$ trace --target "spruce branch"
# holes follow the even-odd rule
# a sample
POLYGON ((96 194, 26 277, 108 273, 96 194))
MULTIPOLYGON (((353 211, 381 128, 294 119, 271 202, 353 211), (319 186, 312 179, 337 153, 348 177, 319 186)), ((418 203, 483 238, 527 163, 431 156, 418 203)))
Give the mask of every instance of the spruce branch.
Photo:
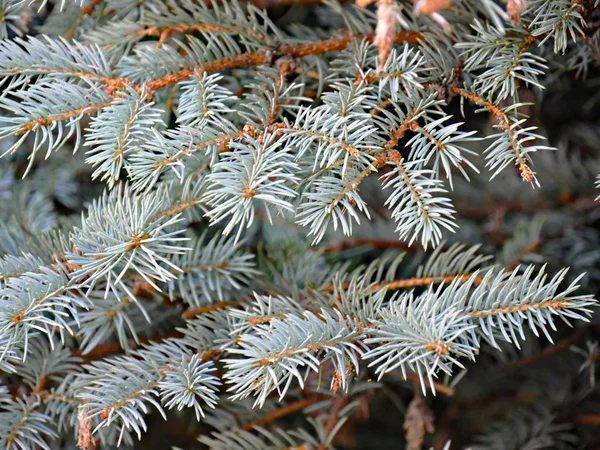
MULTIPOLYGON (((312 354, 323 353, 325 358, 333 361, 335 366, 340 368, 340 373, 346 373, 346 365, 351 364, 358 371, 357 355, 362 353, 362 345, 357 339, 360 334, 359 328, 354 324, 346 323, 338 313, 337 317, 323 311, 319 317, 308 311, 301 316, 287 315, 285 322, 275 318, 269 326, 257 325, 255 329, 257 334, 242 335, 239 339, 239 348, 233 347, 228 350, 230 354, 244 356, 240 359, 230 357, 224 361, 228 370, 226 377, 231 385, 228 391, 233 391, 232 399, 241 399, 255 392, 257 396, 255 404, 260 405, 264 403, 269 393, 276 389, 282 398, 289 388, 291 381, 295 379, 303 386, 304 377, 299 370, 306 367, 318 372, 318 366, 322 362, 312 354), (269 341, 269 346, 264 345, 269 341)), ((345 386, 344 378, 341 386, 345 386)))
POLYGON ((242 229, 250 225, 254 217, 254 204, 259 201, 265 206, 266 213, 271 221, 270 205, 280 211, 292 211, 293 207, 290 201, 298 194, 290 187, 299 180, 294 174, 297 167, 290 152, 279 149, 283 143, 273 134, 262 135, 260 141, 248 136, 245 142, 231 142, 230 149, 214 167, 212 172, 208 177, 208 187, 204 199, 212 208, 208 215, 214 224, 231 217, 223 233, 228 234, 237 226, 236 241, 239 239, 242 229))
POLYGON ((271 2, 90 0, 86 3, 0 0, 0 108, 0 342, 0 447, 13 449, 106 448, 145 446, 163 428, 156 416, 168 417, 168 433, 217 449, 312 448, 352 447, 383 409, 394 423, 404 422, 408 447, 480 446, 568 446, 584 427, 566 428, 561 423, 593 424, 593 370, 599 356, 591 316, 598 302, 592 294, 598 279, 593 186, 598 172, 593 86, 597 63, 597 0, 510 0, 505 7, 494 1, 380 1, 376 10, 335 1, 300 0, 289 11, 271 2), (490 145, 479 147, 480 117, 461 110, 467 105, 491 118, 490 145), (453 427, 455 419, 463 431, 482 428, 493 419, 518 417, 474 437, 453 427), (544 187, 524 192, 519 179, 500 173, 513 164, 525 181, 544 187), (588 348, 572 358, 563 350, 587 337, 588 348), (533 125, 545 127, 558 152, 549 151, 533 125), (404 388, 416 388, 407 412, 404 388), (426 402, 421 396, 429 391, 445 396, 426 402), (436 434, 426 441, 433 422, 428 407, 436 418, 436 434), (526 102, 535 95, 545 114, 526 102), (539 394, 549 386, 558 393, 551 398, 539 394), (572 333, 560 328, 587 321, 572 333), (521 412, 523 403, 535 404, 536 410, 521 412), (487 165, 493 182, 478 173, 487 165), (577 93, 564 102, 565 86, 577 93), (571 383, 586 370, 586 383, 571 383), (519 368, 517 379, 505 370, 519 368), (562 118, 568 106, 577 112, 562 118), (458 105, 465 120, 455 119, 458 105), (550 342, 538 346, 535 336, 550 342))
POLYGON ((152 103, 148 102, 147 93, 142 91, 139 96, 135 90, 129 89, 127 96, 119 97, 108 106, 92 120, 85 145, 92 148, 87 152, 88 156, 86 162, 96 167, 96 171, 92 175, 93 179, 98 177, 112 187, 119 177, 122 169, 128 169, 129 164, 129 154, 152 139, 154 135, 149 131, 153 128, 160 128, 162 124, 161 111, 152 107, 152 103))
POLYGON ((106 292, 122 289, 135 300, 134 296, 122 280, 128 270, 134 270, 158 292, 162 289, 155 283, 175 278, 171 270, 182 271, 165 256, 185 253, 189 249, 178 244, 189 239, 181 236, 183 231, 171 227, 181 220, 178 213, 173 215, 169 210, 161 211, 164 201, 160 196, 144 195, 131 195, 126 188, 122 193, 104 195, 102 199, 92 205, 88 214, 81 227, 76 230, 72 240, 77 251, 69 255, 69 262, 78 268, 74 275, 78 279, 85 279, 85 283, 89 290, 100 280, 106 280, 106 292))
MULTIPOLYGON (((185 69, 175 74, 143 83, 144 86, 152 91, 166 87, 187 79, 198 69, 204 72, 209 73, 247 66, 258 66, 266 63, 267 57, 263 52, 242 53, 232 58, 228 58, 203 65, 193 69, 185 69)), ((350 43, 354 39, 360 39, 364 37, 368 40, 372 40, 372 36, 354 36, 350 37, 334 38, 331 39, 292 46, 282 46, 279 51, 294 58, 299 58, 344 50, 350 43)), ((405 32, 406 33, 400 33, 395 37, 395 42, 415 42, 418 37, 418 33, 405 32)))
POLYGON ((39 406, 39 400, 33 399, 28 401, 19 400, 9 406, 0 413, 0 439, 7 450, 15 450, 24 448, 24 446, 39 446, 45 450, 51 449, 43 438, 53 438, 57 437, 56 433, 48 426, 49 418, 35 409, 39 406))
POLYGON ((432 177, 433 172, 426 170, 417 170, 415 162, 406 163, 397 152, 391 155, 389 164, 396 166, 391 173, 384 176, 384 188, 392 188, 394 191, 385 203, 392 209, 392 216, 398 225, 396 229, 402 239, 406 239, 412 236, 409 240, 409 246, 420 235, 421 242, 426 249, 429 243, 436 247, 442 239, 442 228, 452 232, 456 226, 453 220, 454 211, 449 199, 445 197, 437 197, 436 194, 442 194, 446 192, 441 186, 441 182, 432 177))
POLYGON ((10 355, 9 348, 14 347, 19 349, 23 359, 27 357, 29 350, 29 341, 32 336, 39 333, 47 335, 52 346, 55 332, 59 334, 62 341, 65 332, 72 335, 72 320, 77 320, 79 308, 84 309, 88 308, 88 300, 79 292, 80 284, 72 278, 64 267, 58 265, 51 268, 40 268, 39 272, 30 272, 19 278, 10 278, 0 292, 1 297, 5 305, 0 312, 0 335, 7 340, 0 356, 0 360, 10 355))
MULTIPOLYGON (((218 301, 227 303, 224 299, 243 294, 244 286, 249 286, 252 278, 260 275, 253 262, 255 256, 244 251, 242 247, 243 242, 233 244, 230 239, 216 237, 210 240, 204 235, 191 243, 191 251, 179 257, 174 261, 175 265, 181 269, 181 273, 175 273, 177 280, 170 281, 168 287, 170 298, 174 299, 176 294, 181 297, 183 301, 199 308, 204 304, 218 301)), ((188 310, 184 317, 193 317, 192 313, 188 310)))
POLYGON ((496 127, 502 132, 489 138, 497 138, 486 150, 488 162, 487 164, 493 172, 492 178, 496 176, 513 161, 517 165, 522 178, 529 183, 540 185, 529 165, 529 153, 541 150, 552 150, 553 148, 545 146, 528 144, 532 141, 542 139, 539 135, 532 133, 535 127, 521 128, 520 126, 525 120, 517 120, 513 118, 497 106, 474 93, 454 86, 450 93, 463 97, 484 108, 492 114, 498 122, 496 127))

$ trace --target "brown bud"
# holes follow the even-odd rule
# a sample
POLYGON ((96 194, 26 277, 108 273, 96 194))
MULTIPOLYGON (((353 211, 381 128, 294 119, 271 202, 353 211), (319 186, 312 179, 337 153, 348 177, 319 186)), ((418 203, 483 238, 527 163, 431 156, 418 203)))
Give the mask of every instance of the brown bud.
POLYGON ((511 22, 515 26, 520 24, 522 14, 527 10, 527 0, 508 0, 507 8, 507 12, 510 18, 511 22))
POLYGON ((92 436, 91 427, 91 422, 87 408, 83 407, 79 407, 77 414, 77 418, 79 426, 78 440, 77 445, 80 449, 85 450, 95 447, 95 444, 92 436))
POLYGON ((379 58, 377 72, 380 72, 385 69, 388 57, 391 51, 396 35, 396 30, 400 20, 398 8, 394 0, 379 0, 377 12, 377 25, 373 44, 379 48, 379 58))
POLYGON ((429 15, 438 11, 442 9, 448 9, 451 5, 451 0, 417 0, 415 3, 414 10, 415 14, 429 15))

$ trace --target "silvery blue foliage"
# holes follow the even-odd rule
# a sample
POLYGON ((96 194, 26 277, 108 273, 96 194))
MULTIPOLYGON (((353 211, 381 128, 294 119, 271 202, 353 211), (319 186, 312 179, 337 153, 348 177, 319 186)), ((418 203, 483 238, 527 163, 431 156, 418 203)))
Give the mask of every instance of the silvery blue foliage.
MULTIPOLYGON (((369 409, 369 401, 381 391, 403 414, 408 448, 423 448, 431 394, 451 396, 474 364, 494 369, 470 393, 484 392, 503 372, 491 363, 524 365, 553 352, 533 348, 534 337, 553 345, 564 322, 586 336, 597 301, 587 288, 599 282, 597 212, 587 210, 598 201, 597 126, 545 131, 529 99, 544 99, 562 77, 598 74, 597 0, 529 0, 513 24, 499 1, 455 0, 451 8, 424 13, 424 2, 395 2, 384 19, 371 9, 330 0, 310 5, 264 2, 157 0, 26 1, 0 0, 0 448, 10 450, 135 447, 156 422, 153 415, 182 422, 200 443, 214 449, 333 449, 343 427, 369 409), (416 384, 411 403, 404 405, 406 381, 416 384), (482 125, 469 112, 485 112, 491 123, 482 125), (509 213, 533 211, 540 215, 514 218, 509 213), (411 447, 415 423, 422 439, 411 447), (560 135, 547 146, 545 133, 560 135)), ((569 446, 576 441, 554 413, 558 406, 536 399, 513 420, 499 420, 483 438, 459 437, 481 449, 569 446)), ((589 341, 577 364, 589 374, 590 392, 577 392, 563 404, 576 404, 592 392, 598 343, 589 341)), ((581 110, 594 111, 594 95, 581 110)))

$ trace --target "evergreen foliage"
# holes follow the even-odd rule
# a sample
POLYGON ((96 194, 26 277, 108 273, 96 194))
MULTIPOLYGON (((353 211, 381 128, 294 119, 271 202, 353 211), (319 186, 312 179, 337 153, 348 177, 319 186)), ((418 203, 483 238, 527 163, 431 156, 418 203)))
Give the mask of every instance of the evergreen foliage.
POLYGON ((600 406, 594 371, 599 358, 595 296, 599 289, 600 111, 600 0, 376 0, 263 0, 238 2, 233 0, 0 0, 0 449, 53 450, 132 448, 297 449, 361 448, 454 449, 592 448, 599 443, 600 406))

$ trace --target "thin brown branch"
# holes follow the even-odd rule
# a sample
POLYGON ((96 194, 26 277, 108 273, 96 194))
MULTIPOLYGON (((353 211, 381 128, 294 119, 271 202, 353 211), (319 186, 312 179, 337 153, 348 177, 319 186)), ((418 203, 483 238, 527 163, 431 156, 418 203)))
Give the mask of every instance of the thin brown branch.
MULTIPOLYGON (((465 274, 460 274, 443 277, 426 277, 407 279, 399 280, 387 283, 382 283, 371 286, 368 290, 368 292, 374 292, 380 289, 386 288, 390 290, 406 289, 411 288, 440 284, 444 283, 447 284, 457 280, 461 282, 467 282, 472 276, 472 274, 467 273, 465 274)), ((479 276, 474 280, 476 285, 480 284, 483 278, 479 276)))
POLYGON ((100 110, 110 105, 111 101, 110 101, 88 106, 52 116, 35 119, 21 126, 19 130, 14 134, 18 135, 22 135, 35 130, 40 127, 48 126, 55 122, 58 122, 86 115, 100 110))
POLYGON ((236 33, 235 29, 206 24, 186 24, 182 24, 160 27, 152 26, 129 34, 126 38, 133 39, 140 37, 160 37, 162 42, 165 36, 178 32, 184 33, 189 32, 209 32, 236 33))
POLYGON ((367 167, 359 173, 357 177, 349 181, 339 194, 330 202, 329 206, 333 207, 342 201, 343 201, 347 194, 357 190, 359 186, 370 174, 384 166, 387 162, 383 154, 376 155, 376 160, 372 164, 373 167, 367 167))
MULTIPOLYGON (((456 280, 461 282, 465 282, 471 278, 472 274, 466 273, 468 274, 460 274, 443 277, 424 277, 404 279, 376 284, 368 288, 367 292, 371 293, 381 289, 387 288, 389 290, 406 289, 446 283, 450 283, 456 280)), ((333 285, 329 285, 319 290, 322 292, 333 292, 337 288, 333 285)), ((475 285, 480 284, 483 278, 479 276, 474 281, 475 285)), ((348 282, 342 285, 342 289, 347 289, 350 285, 348 282)))
POLYGON ((521 312, 524 313, 535 310, 544 309, 553 309, 560 310, 567 309, 569 306, 570 300, 566 299, 559 299, 555 300, 549 300, 533 304, 524 304, 511 306, 492 308, 487 310, 468 312, 468 316, 475 318, 485 318, 491 316, 509 314, 521 312))
POLYGON ((189 209, 201 203, 201 199, 196 198, 191 200, 183 202, 178 203, 167 209, 160 212, 160 217, 165 218, 173 216, 181 213, 188 209, 189 209))
MULTIPOLYGON (((237 55, 232 58, 226 58, 204 64, 201 64, 194 68, 184 69, 175 74, 171 74, 161 78, 146 82, 138 86, 138 91, 145 87, 151 90, 155 90, 172 85, 189 78, 198 70, 207 73, 222 71, 241 67, 262 65, 268 63, 271 57, 265 52, 252 52, 237 55)), ((336 38, 291 46, 286 45, 279 48, 278 52, 284 55, 294 58, 299 58, 318 55, 330 52, 341 51, 347 48, 354 39, 365 39, 372 41, 374 35, 351 35, 346 37, 336 38)), ((417 43, 421 34, 414 32, 401 32, 396 37, 396 43, 417 43)))
POLYGON ((600 426, 600 414, 584 414, 586 415, 582 415, 575 418, 575 423, 583 425, 585 425, 600 426))
POLYGON ((562 352, 567 350, 576 343, 586 334, 588 327, 581 327, 577 329, 570 335, 561 341, 554 345, 549 346, 539 353, 519 360, 502 364, 499 367, 500 370, 510 370, 525 367, 536 363, 542 360, 550 358, 562 352))
MULTIPOLYGON (((450 387, 443 384, 437 382, 433 382, 433 385, 436 391, 448 397, 453 397, 455 394, 455 390, 450 387)), ((407 374, 406 380, 411 382, 420 383, 421 381, 417 374, 407 374)), ((425 386, 430 388, 431 384, 428 380, 424 380, 425 386)))
MULTIPOLYGON (((101 358, 123 352, 123 349, 120 343, 112 343, 100 344, 84 355, 79 349, 77 349, 72 351, 72 355, 75 356, 81 357, 85 360, 82 362, 88 362, 92 360, 101 358)), ((170 338, 178 338, 183 336, 182 333, 176 330, 171 331, 157 336, 149 336, 139 339, 139 341, 129 340, 128 343, 129 350, 135 350, 143 345, 151 342, 156 343, 160 343, 160 342, 170 338)))
POLYGON ((194 317, 205 314, 222 309, 226 309, 226 308, 239 306, 239 303, 225 301, 225 302, 216 303, 202 307, 197 308, 188 310, 183 314, 183 318, 187 320, 191 319, 194 317))
POLYGON ((59 395, 53 394, 47 391, 42 391, 38 393, 42 400, 54 400, 69 404, 78 404, 81 402, 77 399, 59 395))
POLYGON ((406 133, 410 128, 410 122, 414 116, 408 116, 400 127, 392 133, 391 139, 386 143, 385 148, 388 151, 392 151, 397 145, 400 140, 404 137, 406 133))
POLYGON ((420 209, 425 221, 430 221, 430 213, 425 204, 421 196, 410 177, 409 173, 404 166, 401 155, 397 150, 393 150, 399 139, 404 136, 406 130, 411 129, 411 116, 409 116, 400 128, 394 135, 391 141, 386 146, 387 149, 386 156, 387 161, 393 163, 398 170, 398 174, 403 180, 406 186, 420 209))
POLYGON ((183 157, 205 149, 213 145, 218 147, 219 152, 223 152, 229 149, 228 142, 244 136, 244 130, 240 130, 237 132, 222 135, 190 147, 188 147, 160 161, 156 162, 153 169, 157 170, 175 162, 183 157))
POLYGON ((302 352, 306 351, 315 353, 324 348, 330 348, 335 346, 340 343, 348 343, 352 344, 358 340, 355 335, 351 337, 335 337, 331 339, 323 339, 316 342, 309 343, 304 345, 288 347, 286 350, 272 354, 271 355, 257 360, 253 362, 253 367, 260 367, 271 366, 277 363, 302 352))
POLYGON ((44 375, 39 379, 39 380, 33 390, 34 393, 40 393, 45 389, 47 385, 49 380, 48 376, 44 375))
POLYGON ((280 418, 294 413, 314 404, 324 399, 324 396, 316 395, 295 402, 278 409, 265 416, 245 424, 238 428, 242 430, 246 431, 258 426, 263 426, 280 418))

